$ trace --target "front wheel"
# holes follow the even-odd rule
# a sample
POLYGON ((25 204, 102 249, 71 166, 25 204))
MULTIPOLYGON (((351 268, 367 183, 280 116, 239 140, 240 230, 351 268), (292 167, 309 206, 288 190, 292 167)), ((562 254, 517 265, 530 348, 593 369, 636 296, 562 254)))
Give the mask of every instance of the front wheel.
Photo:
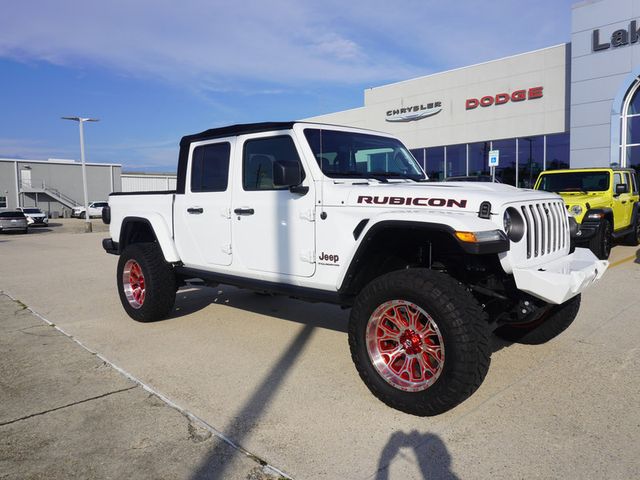
POLYGON ((607 220, 603 220, 593 238, 590 240, 589 247, 598 258, 604 260, 608 259, 612 248, 612 228, 611 223, 607 220))
POLYGON ((357 298, 352 310, 349 325, 349 340, 352 358, 362 379, 373 394, 389 406, 407 413, 423 416, 437 415, 453 408, 471 395, 481 384, 489 368, 490 356, 486 315, 472 295, 456 281, 446 274, 424 269, 407 269, 386 274, 368 284, 357 298))
POLYGON ((512 342, 533 345, 537 345, 545 343, 556 337, 570 326, 576 317, 580 308, 581 298, 581 293, 562 304, 553 306, 544 314, 538 319, 532 322, 520 324, 504 325, 496 329, 494 333, 499 337, 512 342))
POLYGON ((635 223, 634 221, 633 231, 625 237, 626 244, 632 246, 636 246, 640 245, 640 218, 636 218, 635 223))
POLYGON ((120 256, 117 271, 117 278, 118 290, 121 302, 128 315, 136 321, 145 322, 155 321, 166 317, 173 308, 177 288, 175 275, 170 265, 165 262, 162 252, 156 243, 138 243, 127 246, 120 256))

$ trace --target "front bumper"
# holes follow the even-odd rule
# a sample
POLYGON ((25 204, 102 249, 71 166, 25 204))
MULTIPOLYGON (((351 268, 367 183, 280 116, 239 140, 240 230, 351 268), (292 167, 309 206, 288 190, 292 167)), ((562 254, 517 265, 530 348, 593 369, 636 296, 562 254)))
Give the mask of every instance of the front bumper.
POLYGON ((605 272, 609 264, 607 260, 599 260, 590 250, 583 248, 576 248, 574 252, 567 256, 533 268, 514 268, 513 273, 517 288, 549 303, 560 304, 581 293, 588 287, 597 281, 605 272))
POLYGON ((594 237, 600 225, 599 223, 589 222, 584 222, 580 224, 578 232, 575 238, 577 242, 587 241, 594 237))

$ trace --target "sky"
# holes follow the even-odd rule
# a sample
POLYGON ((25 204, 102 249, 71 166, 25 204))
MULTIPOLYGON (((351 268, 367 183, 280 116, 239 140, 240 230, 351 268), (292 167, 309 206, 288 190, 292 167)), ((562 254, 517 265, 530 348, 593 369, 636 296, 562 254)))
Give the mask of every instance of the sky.
POLYGON ((216 0, 100 0, 22 0, 15 2, 3 0, 0 30, 0 158, 46 159, 51 158, 79 159, 78 123, 59 119, 63 116, 99 117, 100 122, 85 124, 86 161, 122 164, 125 171, 175 172, 180 137, 211 128, 239 123, 294 120, 362 106, 364 89, 559 44, 570 40, 571 0, 516 1, 350 0, 282 0, 227 2, 216 0))

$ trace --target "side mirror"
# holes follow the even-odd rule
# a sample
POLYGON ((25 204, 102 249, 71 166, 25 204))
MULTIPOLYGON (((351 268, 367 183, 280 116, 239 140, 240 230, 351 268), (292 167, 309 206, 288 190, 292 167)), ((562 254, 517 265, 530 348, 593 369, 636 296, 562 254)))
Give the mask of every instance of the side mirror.
POLYGON ((629 185, 627 184, 617 184, 615 190, 615 194, 618 195, 622 194, 630 192, 629 191, 629 185))
POLYGON ((275 187, 290 187, 299 185, 302 181, 302 175, 300 163, 295 161, 276 161, 273 165, 273 183, 275 187))

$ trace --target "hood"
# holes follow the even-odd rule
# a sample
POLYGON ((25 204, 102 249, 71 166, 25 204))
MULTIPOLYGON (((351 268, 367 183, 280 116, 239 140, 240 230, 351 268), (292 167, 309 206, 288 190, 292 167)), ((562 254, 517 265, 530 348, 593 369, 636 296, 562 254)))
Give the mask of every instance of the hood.
POLYGON ((493 208, 511 203, 537 200, 542 201, 548 201, 560 199, 557 195, 547 192, 535 190, 521 189, 508 185, 495 183, 469 182, 427 182, 423 183, 409 182, 400 182, 378 183, 357 181, 337 182, 330 188, 325 190, 325 203, 340 206, 345 205, 371 207, 426 208, 451 211, 467 211, 478 212, 481 203, 486 201, 490 202, 493 208))
POLYGON ((584 194, 580 193, 560 193, 560 195, 568 206, 575 205, 587 206, 588 203, 590 208, 608 206, 607 198, 603 196, 601 192, 595 193, 588 193, 584 194))

